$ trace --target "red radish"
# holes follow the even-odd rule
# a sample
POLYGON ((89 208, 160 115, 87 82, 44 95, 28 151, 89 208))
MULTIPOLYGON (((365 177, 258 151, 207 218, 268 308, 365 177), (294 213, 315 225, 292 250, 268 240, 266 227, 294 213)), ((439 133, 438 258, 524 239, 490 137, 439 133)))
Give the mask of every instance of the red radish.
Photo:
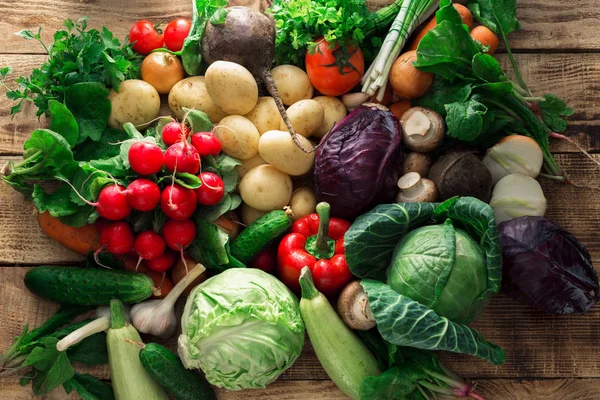
POLYGON ((211 172, 204 172, 199 175, 202 185, 198 188, 195 191, 197 198, 197 202, 203 205, 208 206, 214 205, 220 202, 224 195, 225 190, 223 181, 219 175, 211 172))
POLYGON ((189 189, 177 184, 166 186, 161 195, 161 209, 167 217, 177 220, 185 220, 190 218, 196 209, 196 194, 193 189, 189 189))
POLYGON ((193 221, 188 219, 183 221, 170 219, 166 221, 163 227, 162 233, 168 247, 174 250, 182 252, 187 246, 189 246, 196 236, 196 227, 193 221))
POLYGON ((176 121, 174 121, 167 124, 163 127, 162 134, 162 140, 168 147, 180 141, 186 141, 190 134, 190 130, 186 125, 176 121))
POLYGON ((164 272, 168 270, 173 267, 177 255, 178 254, 168 248, 161 256, 155 259, 151 260, 146 260, 145 263, 148 268, 152 271, 160 273, 164 272))
POLYGON ((114 221, 122 220, 123 219, 130 215, 132 209, 127 200, 127 194, 126 190, 123 186, 116 184, 110 184, 101 190, 96 203, 92 203, 88 202, 88 204, 96 207, 99 215, 104 218, 114 221))
POLYGON ((196 174, 200 169, 200 155, 194 146, 190 145, 187 141, 180 141, 170 146, 166 151, 164 157, 164 162, 167 169, 172 172, 186 172, 192 174, 196 174))
POLYGON ((160 171, 163 165, 163 155, 162 151, 158 145, 147 142, 140 141, 133 144, 129 149, 128 156, 129 163, 133 171, 141 175, 151 175, 160 171))
POLYGON ((222 145, 219 139, 211 132, 201 132, 195 133, 192 137, 192 144, 196 149, 200 155, 204 157, 209 155, 216 156, 222 151, 222 145))
POLYGON ((151 211, 157 206, 160 201, 160 190, 157 184, 150 180, 141 178, 135 180, 128 185, 126 190, 128 203, 134 209, 140 211, 151 211))
POLYGON ((166 243, 162 236, 157 233, 153 231, 145 231, 138 234, 137 238, 135 240, 134 248, 140 259, 149 260, 153 260, 158 258, 164 254, 166 247, 166 243))
POLYGON ((100 242, 102 247, 96 251, 95 256, 105 249, 109 252, 116 255, 120 255, 128 253, 134 246, 134 235, 133 231, 128 223, 123 221, 119 221, 109 225, 103 230, 100 236, 100 242))
POLYGON ((265 249, 264 249, 250 262, 249 267, 263 270, 265 272, 272 274, 274 273, 277 265, 277 246, 271 246, 265 249))

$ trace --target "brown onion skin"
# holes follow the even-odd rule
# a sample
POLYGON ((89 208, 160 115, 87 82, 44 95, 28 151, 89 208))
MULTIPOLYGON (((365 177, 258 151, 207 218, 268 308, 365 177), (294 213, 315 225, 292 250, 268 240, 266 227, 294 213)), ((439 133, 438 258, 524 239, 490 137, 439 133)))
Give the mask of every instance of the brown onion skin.
POLYGON ((151 53, 143 60, 141 67, 141 75, 143 80, 149 83, 161 94, 168 94, 173 86, 184 78, 184 68, 177 56, 164 52, 159 51, 151 53))

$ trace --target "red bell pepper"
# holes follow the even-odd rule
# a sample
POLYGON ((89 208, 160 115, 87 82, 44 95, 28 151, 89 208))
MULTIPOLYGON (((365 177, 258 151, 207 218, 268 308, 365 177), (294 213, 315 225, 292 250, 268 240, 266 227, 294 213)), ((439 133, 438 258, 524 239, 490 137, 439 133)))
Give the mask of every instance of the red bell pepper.
POLYGON ((332 296, 338 293, 353 278, 346 261, 344 246, 344 235, 351 225, 348 221, 337 218, 330 218, 330 207, 328 203, 322 202, 317 205, 317 212, 299 219, 293 223, 291 233, 285 236, 279 244, 278 253, 278 275, 281 281, 296 293, 300 293, 299 278, 302 268, 308 266, 314 278, 315 285, 319 291, 328 296, 332 296))

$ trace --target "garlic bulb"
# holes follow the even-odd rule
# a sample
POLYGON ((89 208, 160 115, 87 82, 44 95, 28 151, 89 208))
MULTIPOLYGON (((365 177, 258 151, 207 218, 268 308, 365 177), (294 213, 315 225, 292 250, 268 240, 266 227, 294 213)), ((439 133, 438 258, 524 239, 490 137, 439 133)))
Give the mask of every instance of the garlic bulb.
POLYGON ((198 263, 182 280, 178 282, 169 294, 163 300, 150 300, 134 305, 131 310, 131 315, 132 323, 139 332, 149 334, 162 338, 166 338, 172 335, 175 331, 177 327, 177 320, 174 309, 175 304, 177 300, 186 288, 200 275, 205 271, 205 267, 198 263))

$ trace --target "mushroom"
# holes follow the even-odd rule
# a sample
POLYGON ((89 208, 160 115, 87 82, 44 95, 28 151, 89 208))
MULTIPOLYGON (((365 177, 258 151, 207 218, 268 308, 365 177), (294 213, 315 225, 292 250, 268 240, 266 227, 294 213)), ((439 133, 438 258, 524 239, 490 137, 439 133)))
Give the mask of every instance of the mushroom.
POLYGON ((403 141, 406 147, 413 151, 424 153, 432 151, 442 145, 445 134, 444 119, 434 111, 423 107, 412 107, 402 117, 400 121, 403 129, 403 141))
POLYGON ((410 172, 401 177, 398 182, 398 186, 401 190, 396 198, 397 202, 436 202, 438 195, 438 191, 434 182, 428 179, 421 178, 420 174, 416 172, 410 172))
POLYGON ((342 291, 338 300, 338 312, 346 325, 350 328, 356 330, 368 330, 376 326, 376 322, 368 302, 368 298, 359 281, 353 281, 346 286, 342 291))
POLYGON ((406 157, 404 161, 403 167, 404 173, 415 172, 420 174, 422 178, 427 178, 430 170, 433 163, 433 158, 426 154, 415 152, 410 152, 406 157))

